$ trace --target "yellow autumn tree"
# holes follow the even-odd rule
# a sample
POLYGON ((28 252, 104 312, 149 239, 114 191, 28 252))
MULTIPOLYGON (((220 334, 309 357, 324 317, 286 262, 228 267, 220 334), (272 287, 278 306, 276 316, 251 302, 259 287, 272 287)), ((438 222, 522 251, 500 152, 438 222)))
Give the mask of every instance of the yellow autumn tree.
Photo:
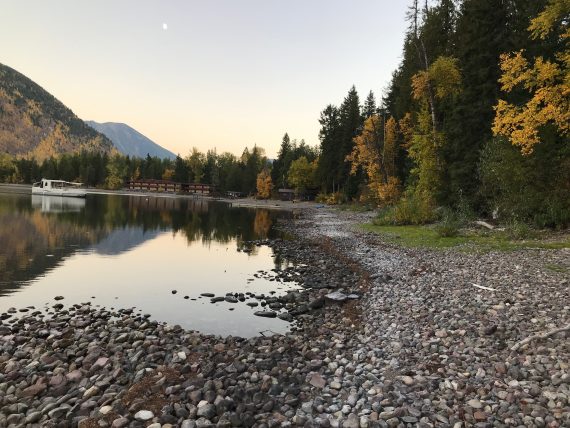
POLYGON ((273 185, 270 173, 265 167, 257 176, 256 182, 257 192, 257 197, 261 199, 267 199, 271 196, 271 192, 273 188, 273 185))
POLYGON ((570 29, 567 24, 570 13, 570 0, 550 0, 544 11, 532 20, 529 30, 533 39, 543 39, 556 30, 560 35, 560 49, 553 59, 547 59, 539 56, 530 61, 524 55, 524 50, 500 56, 500 66, 503 73, 499 80, 502 91, 509 93, 515 89, 522 88, 530 94, 530 98, 525 104, 519 105, 500 99, 495 109, 495 117, 493 127, 493 134, 507 137, 513 146, 518 146, 524 155, 532 154, 534 146, 540 142, 540 129, 546 125, 554 125, 560 134, 566 136, 570 135, 570 29))
POLYGON ((174 175, 174 169, 172 168, 166 168, 163 173, 162 176, 162 180, 168 180, 166 181, 172 180, 172 179, 174 175))
POLYGON ((305 156, 302 156, 292 162, 287 174, 288 181, 293 187, 297 195, 303 193, 310 188, 315 187, 316 183, 316 179, 317 161, 309 162, 305 156))
POLYGON ((412 144, 414 132, 412 116, 408 111, 403 118, 399 120, 398 124, 400 132, 403 138, 403 147, 407 149, 412 144))
POLYGON ((127 167, 125 157, 119 154, 114 154, 109 160, 107 167, 107 177, 105 181, 106 187, 110 189, 120 189, 124 184, 125 179, 127 174, 127 167))
POLYGON ((191 152, 186 158, 186 162, 192 174, 192 181, 199 183, 201 182, 204 175, 205 155, 199 151, 196 147, 193 147, 191 152))
POLYGON ((135 170, 132 174, 131 180, 138 180, 140 178, 141 174, 140 170, 140 166, 137 166, 135 170))
POLYGON ((437 194, 441 186, 442 173, 444 168, 441 150, 446 141, 445 136, 439 129, 434 109, 434 102, 445 100, 459 93, 461 86, 461 77, 457 59, 452 57, 440 56, 431 64, 427 70, 416 73, 412 78, 412 97, 420 103, 420 108, 413 131, 413 135, 407 145, 409 156, 416 163, 412 173, 417 176, 417 182, 414 191, 414 196, 418 198, 423 210, 427 213, 435 207, 437 194))
POLYGON ((381 206, 391 205, 396 202, 400 195, 400 183, 396 175, 395 157, 397 148, 398 131, 396 121, 391 116, 387 121, 383 130, 382 119, 379 115, 371 115, 365 122, 362 132, 354 138, 354 147, 352 151, 345 159, 351 163, 351 174, 356 174, 360 167, 366 173, 368 190, 373 199, 381 206))

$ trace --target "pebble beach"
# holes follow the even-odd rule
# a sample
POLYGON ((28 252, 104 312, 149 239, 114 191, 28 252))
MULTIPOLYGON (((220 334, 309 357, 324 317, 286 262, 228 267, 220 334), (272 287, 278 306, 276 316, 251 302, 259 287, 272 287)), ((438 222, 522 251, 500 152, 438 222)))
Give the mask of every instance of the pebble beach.
POLYGON ((297 263, 276 275, 296 281, 302 288, 270 300, 260 297, 260 316, 277 316, 294 321, 290 333, 243 338, 206 335, 165 324, 131 311, 96 308, 87 303, 56 301, 48 309, 22 308, 0 315, 0 426, 76 427, 289 427, 435 427, 570 426, 570 331, 564 329, 570 322, 570 251, 534 249, 480 252, 458 249, 434 250, 402 247, 357 227, 371 219, 371 213, 356 213, 326 208, 305 208, 278 225, 294 239, 258 242, 297 263), (565 267, 557 271, 546 268, 550 265, 565 267))

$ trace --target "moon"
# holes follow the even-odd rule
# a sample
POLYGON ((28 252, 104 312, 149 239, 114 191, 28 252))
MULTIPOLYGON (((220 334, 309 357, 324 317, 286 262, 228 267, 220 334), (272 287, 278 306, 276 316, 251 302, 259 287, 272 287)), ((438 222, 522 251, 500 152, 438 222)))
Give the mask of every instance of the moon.
POLYGON ((166 31, 168 29, 168 25, 165 23, 162 24, 162 29, 166 31))

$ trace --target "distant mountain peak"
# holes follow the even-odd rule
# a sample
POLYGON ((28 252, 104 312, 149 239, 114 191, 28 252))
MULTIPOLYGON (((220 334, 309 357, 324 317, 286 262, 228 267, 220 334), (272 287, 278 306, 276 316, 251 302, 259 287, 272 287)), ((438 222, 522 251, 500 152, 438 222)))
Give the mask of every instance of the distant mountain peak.
POLYGON ((122 154, 134 157, 145 158, 147 154, 161 158, 175 159, 176 155, 168 150, 157 144, 141 133, 127 124, 118 122, 108 122, 100 123, 93 121, 85 121, 85 123, 97 131, 105 135, 112 141, 114 145, 122 154))

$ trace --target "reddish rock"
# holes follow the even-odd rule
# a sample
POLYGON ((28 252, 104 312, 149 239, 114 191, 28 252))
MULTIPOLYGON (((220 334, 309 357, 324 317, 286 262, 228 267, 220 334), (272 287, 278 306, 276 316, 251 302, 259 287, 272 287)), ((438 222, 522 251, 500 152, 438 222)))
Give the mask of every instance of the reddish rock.
POLYGON ((479 421, 483 421, 487 420, 487 414, 482 411, 475 411, 473 415, 475 419, 475 420, 479 421))
POLYGON ((52 376, 49 382, 49 385, 54 387, 66 383, 66 379, 64 375, 60 374, 57 375, 53 376, 52 376))
POLYGON ((22 397, 34 397, 42 393, 47 387, 46 382, 45 384, 45 379, 41 378, 35 384, 28 387, 23 390, 20 395, 22 397))
POLYGON ((97 359, 97 360, 93 365, 92 369, 95 368, 103 367, 108 363, 109 359, 110 358, 105 357, 101 357, 97 359))
POLYGON ((80 370, 73 370, 66 375, 66 378, 70 381, 78 381, 82 379, 83 377, 83 375, 80 370))
POLYGON ((507 372, 506 365, 503 363, 496 363, 495 365, 495 369, 498 374, 504 374, 507 372))
POLYGON ((311 376, 309 383, 313 386, 317 387, 318 388, 322 388, 326 385, 326 381, 321 375, 317 373, 313 373, 311 376))

